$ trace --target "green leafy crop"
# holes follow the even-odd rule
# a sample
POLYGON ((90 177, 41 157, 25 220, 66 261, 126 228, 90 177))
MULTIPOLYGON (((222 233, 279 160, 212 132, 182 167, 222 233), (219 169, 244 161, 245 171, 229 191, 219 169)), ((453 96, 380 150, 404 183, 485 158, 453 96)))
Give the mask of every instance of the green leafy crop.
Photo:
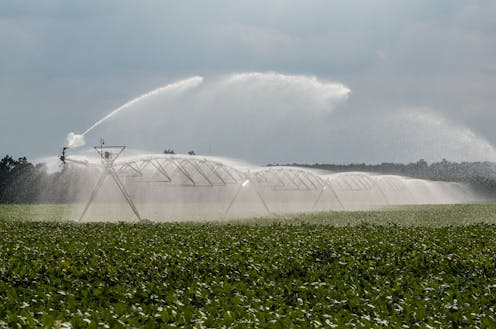
MULTIPOLYGON (((496 302, 496 226, 492 224, 450 225, 401 225, 403 217, 408 224, 419 209, 404 209, 394 212, 301 215, 297 218, 218 223, 116 224, 77 224, 42 221, 38 222, 0 219, 0 327, 110 327, 248 327, 281 328, 298 327, 411 327, 469 327, 492 328, 496 326, 495 306, 496 302), (358 216, 357 225, 332 225, 333 215, 337 218, 358 216), (377 226, 381 213, 390 220, 377 226)), ((427 211, 426 217, 453 212, 435 208, 427 211)), ((449 222, 449 218, 438 218, 441 223, 449 222)))

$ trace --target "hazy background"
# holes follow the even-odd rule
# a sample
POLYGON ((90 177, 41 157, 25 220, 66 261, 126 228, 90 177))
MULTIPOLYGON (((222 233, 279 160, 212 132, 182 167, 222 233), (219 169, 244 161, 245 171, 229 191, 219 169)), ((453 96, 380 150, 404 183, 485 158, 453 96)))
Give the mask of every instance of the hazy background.
POLYGON ((192 149, 199 153, 232 156, 259 163, 276 162, 368 162, 429 160, 495 160, 496 156, 491 144, 496 142, 495 120, 496 80, 496 1, 440 1, 237 1, 61 1, 1 1, 0 7, 0 152, 31 158, 57 153, 69 131, 81 132, 113 109, 140 94, 168 83, 195 75, 206 78, 201 86, 177 99, 155 99, 105 124, 88 136, 88 141, 96 141, 101 137, 156 153, 168 147, 182 153, 192 149), (293 79, 315 80, 322 84, 343 85, 352 91, 347 97, 333 96, 322 103, 308 87, 267 80, 267 72, 277 72, 293 79), (227 88, 218 83, 242 72, 265 72, 262 82, 253 80, 227 88))

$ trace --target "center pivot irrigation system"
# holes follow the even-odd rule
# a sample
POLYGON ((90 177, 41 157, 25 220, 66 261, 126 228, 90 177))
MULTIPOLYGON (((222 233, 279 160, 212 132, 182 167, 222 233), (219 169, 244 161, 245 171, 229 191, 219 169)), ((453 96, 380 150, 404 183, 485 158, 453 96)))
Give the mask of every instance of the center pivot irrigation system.
POLYGON ((227 216, 244 188, 251 185, 260 203, 268 214, 277 214, 270 209, 265 196, 269 192, 287 191, 289 193, 297 191, 304 192, 312 191, 315 195, 314 206, 319 202, 324 191, 329 188, 326 179, 308 170, 298 168, 278 167, 271 167, 251 169, 242 169, 214 158, 192 155, 160 154, 135 156, 131 157, 121 157, 126 147, 122 146, 107 146, 102 139, 100 146, 93 147, 99 157, 99 161, 91 161, 66 155, 70 147, 64 147, 60 159, 64 165, 70 163, 82 166, 92 166, 100 168, 100 175, 77 221, 82 221, 108 176, 110 176, 139 221, 149 221, 142 217, 133 197, 125 186, 134 183, 165 184, 170 187, 188 187, 205 188, 234 187, 233 192, 222 213, 227 216))
POLYGON ((215 216, 236 216, 242 207, 242 216, 276 215, 299 212, 333 210, 360 210, 395 205, 456 203, 478 201, 481 197, 464 184, 451 182, 437 182, 391 175, 383 175, 360 172, 324 173, 304 168, 279 166, 261 167, 242 165, 229 160, 205 156, 173 154, 143 154, 131 156, 123 156, 126 146, 106 146, 102 140, 101 145, 93 147, 99 157, 67 156, 67 147, 63 149, 60 159, 64 164, 68 163, 95 168, 87 173, 99 175, 78 221, 82 221, 99 191, 108 191, 102 188, 107 177, 110 176, 138 220, 145 221, 142 214, 152 217, 171 214, 177 205, 192 212, 196 206, 200 206, 199 212, 203 218, 214 208, 215 216), (156 205, 167 207, 158 212, 156 205))

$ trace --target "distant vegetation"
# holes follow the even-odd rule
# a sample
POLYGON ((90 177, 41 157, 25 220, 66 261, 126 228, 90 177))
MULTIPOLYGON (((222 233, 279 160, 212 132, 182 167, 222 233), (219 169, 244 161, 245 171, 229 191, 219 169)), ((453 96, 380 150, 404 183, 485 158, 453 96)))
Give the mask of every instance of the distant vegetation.
MULTIPOLYGON (((16 159, 8 155, 0 160, 0 203, 66 203, 75 201, 75 189, 69 189, 69 185, 77 185, 83 178, 82 169, 74 166, 65 166, 59 171, 52 173, 48 173, 47 168, 44 164, 32 164, 24 156, 16 159)), ((408 176, 418 178, 447 181, 454 181, 467 183, 484 192, 492 194, 496 197, 496 164, 489 162, 470 162, 456 163, 445 160, 429 164, 422 159, 417 162, 408 164, 384 163, 376 165, 360 164, 337 165, 333 164, 300 164, 294 163, 289 165, 337 172, 354 171, 361 171, 408 176)), ((164 153, 173 154, 174 150, 168 149, 164 153)), ((190 151, 189 154, 194 155, 194 151, 190 151)))
POLYGON ((72 202, 75 198, 75 189, 67 188, 72 184, 78 184, 83 178, 81 169, 67 166, 58 171, 53 173, 49 173, 45 164, 33 164, 27 161, 26 157, 15 159, 8 155, 0 160, 0 203, 61 203, 72 202))
POLYGON ((496 164, 492 162, 464 162, 460 163, 447 161, 445 158, 442 161, 429 164, 422 159, 416 162, 407 164, 393 163, 369 164, 362 163, 360 164, 346 164, 342 165, 338 164, 303 164, 293 163, 288 166, 294 166, 339 172, 346 172, 357 171, 406 176, 416 178, 443 181, 450 181, 467 183, 482 191, 496 194, 496 164))

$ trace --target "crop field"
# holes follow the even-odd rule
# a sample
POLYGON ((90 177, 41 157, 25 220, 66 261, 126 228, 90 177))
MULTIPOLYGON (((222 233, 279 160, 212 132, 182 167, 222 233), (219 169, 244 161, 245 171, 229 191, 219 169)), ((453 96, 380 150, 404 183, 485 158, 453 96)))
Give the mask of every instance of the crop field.
POLYGON ((110 328, 117 327, 191 327, 275 328, 304 327, 366 328, 377 327, 417 328, 496 327, 496 204, 411 207, 377 211, 316 213, 280 218, 263 218, 250 220, 166 223, 157 224, 109 223, 78 224, 61 221, 65 206, 49 205, 28 206, 16 205, 0 205, 0 327, 110 328))

